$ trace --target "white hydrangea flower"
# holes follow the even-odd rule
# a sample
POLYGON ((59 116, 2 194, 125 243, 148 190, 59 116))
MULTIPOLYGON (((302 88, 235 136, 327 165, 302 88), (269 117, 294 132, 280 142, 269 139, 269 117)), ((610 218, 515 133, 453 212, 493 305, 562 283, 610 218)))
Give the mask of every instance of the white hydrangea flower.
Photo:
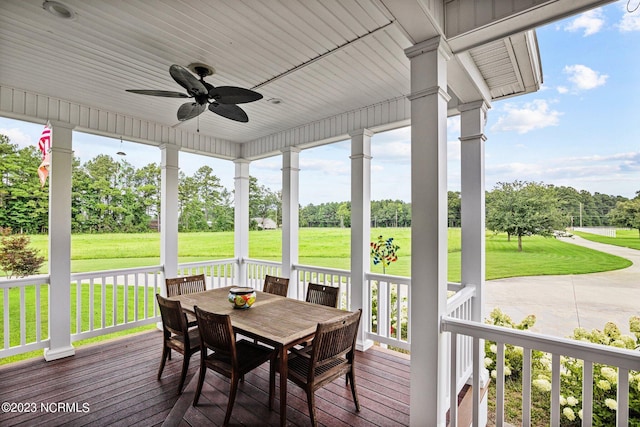
POLYGON ((612 384, 616 384, 617 382, 617 374, 616 370, 610 367, 603 367, 602 366, 601 371, 602 376, 612 384))
POLYGON ((495 369, 491 371, 491 374, 490 374, 492 378, 496 379, 497 377, 497 372, 495 369))
POLYGON ((533 381, 532 380, 532 385, 541 391, 548 392, 550 391, 552 387, 550 382, 548 380, 544 379, 537 379, 533 381))
POLYGON ((602 379, 604 380, 599 380, 596 384, 597 387, 605 391, 607 391, 611 389, 611 385, 609 382, 609 381, 602 379))
POLYGON ((583 411, 581 408, 578 412, 578 415, 581 420, 583 419, 583 411))
POLYGON ((568 405, 572 406, 576 406, 579 402, 574 396, 569 396, 566 400, 568 405))
POLYGON ((561 406, 565 406, 567 403, 567 399, 562 395, 560 395, 560 404, 561 406))
POLYGON ((547 370, 551 370, 552 365, 552 361, 550 355, 545 353, 540 359, 540 362, 544 368, 545 367, 547 370))
POLYGON ((569 407, 565 407, 563 410, 563 415, 570 421, 574 421, 575 419, 575 415, 574 411, 570 408, 569 407))
POLYGON ((505 366, 504 369, 504 375, 506 376, 510 376, 512 373, 511 369, 509 368, 511 367, 505 366))
POLYGON ((605 405, 612 410, 617 411, 618 406, 616 400, 610 398, 606 398, 608 399, 605 399, 605 405))
POLYGON ((492 353, 496 354, 497 352, 497 345, 495 344, 491 344, 493 345, 490 345, 489 349, 492 353))
POLYGON ((484 359, 484 364, 485 368, 487 368, 493 364, 493 360, 491 358, 487 357, 485 358, 484 359))

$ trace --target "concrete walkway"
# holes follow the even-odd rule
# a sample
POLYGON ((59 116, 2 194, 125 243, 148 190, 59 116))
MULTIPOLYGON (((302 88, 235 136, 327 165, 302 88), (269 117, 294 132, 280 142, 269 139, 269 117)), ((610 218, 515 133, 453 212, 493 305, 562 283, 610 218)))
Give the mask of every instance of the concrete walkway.
POLYGON ((632 261, 633 265, 625 269, 607 272, 576 275, 520 277, 487 281, 485 285, 483 309, 483 320, 495 307, 499 308, 518 323, 527 315, 534 314, 537 320, 531 331, 561 337, 571 336, 575 328, 582 327, 591 330, 595 328, 602 330, 606 322, 611 321, 617 324, 623 333, 629 334, 629 318, 634 315, 640 315, 640 251, 631 249, 593 242, 576 236, 569 238, 561 238, 566 242, 583 246, 622 257, 632 261))

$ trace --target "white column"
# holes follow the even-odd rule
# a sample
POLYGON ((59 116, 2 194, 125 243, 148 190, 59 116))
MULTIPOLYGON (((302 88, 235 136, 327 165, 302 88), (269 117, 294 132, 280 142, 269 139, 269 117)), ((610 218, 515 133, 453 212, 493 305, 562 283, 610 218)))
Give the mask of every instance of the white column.
POLYGON ((461 210, 462 222, 461 277, 463 285, 476 285, 476 293, 473 308, 473 321, 482 321, 482 289, 485 278, 485 155, 485 138, 484 131, 488 106, 482 101, 460 105, 461 115, 461 210))
POLYGON ((294 298, 300 298, 304 296, 299 294, 297 277, 294 277, 292 265, 298 263, 299 257, 299 165, 299 156, 300 150, 294 147, 290 147, 283 150, 282 183, 282 276, 290 278, 290 285, 288 291, 288 296, 294 298))
POLYGON ((236 272, 236 280, 238 285, 243 286, 247 286, 247 270, 245 262, 249 255, 249 181, 250 183, 249 169, 250 161, 243 159, 235 159, 235 196, 234 200, 235 204, 234 217, 234 257, 239 260, 239 266, 236 272))
POLYGON ((72 136, 73 124, 59 122, 52 122, 52 143, 50 159, 49 192, 49 274, 50 278, 49 293, 49 331, 50 347, 44 350, 44 359, 49 361, 75 355, 75 350, 71 343, 71 304, 71 201, 73 153, 72 148, 72 136))
POLYGON ((366 340, 364 334, 368 327, 366 319, 369 319, 369 308, 367 292, 365 284, 365 275, 369 270, 370 263, 369 258, 370 247, 371 187, 371 138, 374 133, 367 129, 362 129, 350 133, 351 139, 351 268, 351 310, 363 309, 357 341, 358 350, 365 351, 373 345, 372 340, 366 340))
MULTIPOLYGON (((161 255, 161 264, 164 269, 164 277, 169 278, 176 277, 178 268, 178 200, 179 168, 179 151, 177 146, 172 144, 163 144, 160 146, 161 152, 161 213, 160 217, 161 245, 160 251, 161 255)), ((163 295, 166 295, 166 290, 163 282, 162 289, 163 295)))
POLYGON ((404 50, 411 63, 411 142, 412 232, 411 242, 412 252, 411 275, 412 279, 411 302, 411 342, 410 425, 415 426, 446 426, 445 416, 448 403, 446 397, 448 361, 445 335, 440 332, 440 319, 446 312, 447 278, 447 110, 447 62, 451 55, 439 36, 404 50))
MULTIPOLYGON (((461 217, 462 222, 461 257, 461 282, 463 286, 472 285, 476 287, 476 294, 472 303, 472 320, 482 322, 483 289, 485 280, 485 140, 484 129, 488 107, 486 103, 481 101, 460 105, 461 117, 461 217)), ((487 403, 487 394, 482 398, 479 390, 474 390, 473 399, 480 402, 479 420, 475 420, 475 425, 486 425, 487 403)), ((484 339, 480 345, 479 364, 481 368, 480 377, 480 384, 483 388, 489 379, 488 371, 483 368, 484 354, 484 339)))

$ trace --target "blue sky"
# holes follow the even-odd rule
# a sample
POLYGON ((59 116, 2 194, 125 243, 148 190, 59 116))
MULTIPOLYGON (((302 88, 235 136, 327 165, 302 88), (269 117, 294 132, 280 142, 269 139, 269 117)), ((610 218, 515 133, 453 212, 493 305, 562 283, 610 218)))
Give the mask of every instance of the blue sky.
MULTIPOLYGON (((639 1, 631 0, 616 3, 561 21, 537 29, 544 81, 540 92, 496 102, 489 111, 486 127, 486 189, 491 190, 498 182, 531 181, 632 198, 640 188, 640 10, 629 13, 626 8, 636 8, 639 1)), ((344 142, 302 151, 300 155, 300 200, 303 204, 350 200, 350 144, 344 142)), ((410 199, 410 129, 403 128, 373 136, 372 144, 372 199, 410 199)), ((120 140, 74 133, 74 154, 84 162, 102 153, 114 156, 121 148, 120 140)), ((227 188, 233 189, 233 162, 180 153, 180 168, 189 175, 204 164, 211 166, 227 188)), ((448 127, 448 189, 455 191, 460 190, 460 167, 459 118, 451 118, 448 127)), ((0 132, 21 146, 36 144, 43 126, 0 117, 0 132)), ((281 160, 280 156, 252 162, 249 172, 265 185, 277 191, 281 186, 281 160)), ((161 154, 156 148, 123 141, 122 148, 127 154, 126 160, 139 168, 152 161, 159 163, 161 154)))

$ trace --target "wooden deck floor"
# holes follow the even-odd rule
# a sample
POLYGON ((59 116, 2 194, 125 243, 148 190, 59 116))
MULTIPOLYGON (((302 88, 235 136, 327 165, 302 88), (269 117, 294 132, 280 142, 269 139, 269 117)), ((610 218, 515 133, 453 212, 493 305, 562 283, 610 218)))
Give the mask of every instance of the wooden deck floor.
MULTIPOLYGON (((185 389, 181 397, 176 394, 182 360, 182 356, 174 354, 172 361, 168 361, 161 381, 155 380, 161 353, 161 331, 152 331, 78 349, 73 357, 47 363, 41 358, 0 366, 0 402, 14 403, 14 412, 0 411, 0 426, 70 425, 75 426, 146 426, 173 425, 188 426, 221 425, 224 418, 228 393, 228 380, 212 372, 208 372, 198 407, 191 406, 197 378, 199 355, 193 355, 185 389)), ((319 426, 400 426, 409 424, 409 359, 397 353, 375 348, 367 352, 357 354, 356 382, 362 411, 356 412, 349 391, 342 378, 316 392, 319 426)), ((277 425, 279 421, 277 389, 275 411, 268 411, 268 364, 247 375, 240 386, 231 419, 231 425, 277 425)), ((308 426, 309 422, 305 392, 289 382, 288 393, 288 414, 289 426, 308 426)))

